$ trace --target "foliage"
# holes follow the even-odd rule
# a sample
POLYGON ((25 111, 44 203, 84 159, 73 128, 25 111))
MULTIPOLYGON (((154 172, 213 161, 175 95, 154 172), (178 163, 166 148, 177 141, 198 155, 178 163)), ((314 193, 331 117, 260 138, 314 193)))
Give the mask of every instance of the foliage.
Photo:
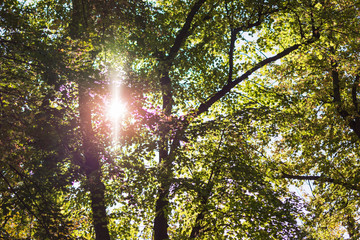
POLYGON ((117 1, 61 0, 11 1, 0 2, 0 60, 1 68, 0 97, 1 103, 0 164, 0 238, 17 239, 218 239, 321 239, 358 238, 358 171, 360 124, 358 104, 359 2, 355 0, 341 1, 292 0, 288 1, 241 0, 221 1, 211 0, 183 1, 117 1), (110 119, 106 109, 116 94, 120 95, 127 112, 120 120, 110 119), (304 200, 289 190, 304 184, 304 180, 312 181, 312 190, 304 200))

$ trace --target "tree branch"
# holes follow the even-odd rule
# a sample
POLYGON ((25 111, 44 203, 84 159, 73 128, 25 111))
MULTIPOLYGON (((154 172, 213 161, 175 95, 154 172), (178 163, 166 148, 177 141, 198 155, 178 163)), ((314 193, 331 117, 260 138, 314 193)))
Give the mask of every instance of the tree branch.
MULTIPOLYGON (((339 77, 339 73, 337 69, 338 65, 336 62, 332 61, 332 71, 331 71, 333 83, 333 98, 334 102, 336 105, 336 109, 342 118, 346 121, 349 126, 354 132, 358 137, 360 140, 360 118, 356 116, 356 117, 350 115, 350 113, 344 109, 341 98, 340 83, 339 77)), ((354 105, 357 109, 356 89, 356 85, 355 88, 353 86, 352 92, 354 105)), ((357 75, 357 79, 359 78, 357 75)), ((356 79, 355 82, 357 81, 356 79)))
POLYGON ((192 119, 193 119, 205 112, 216 102, 226 95, 228 93, 238 84, 249 77, 253 73, 262 67, 266 65, 276 61, 284 57, 292 52, 296 50, 303 45, 307 45, 312 43, 316 41, 319 37, 318 33, 312 37, 312 38, 301 44, 296 44, 284 50, 276 55, 272 57, 267 58, 259 62, 252 68, 239 77, 233 81, 226 84, 222 89, 217 92, 205 102, 199 105, 199 107, 192 112, 182 117, 184 119, 180 121, 177 129, 176 134, 171 145, 170 151, 170 155, 173 155, 179 144, 179 140, 185 130, 189 125, 192 119))
POLYGON ((236 38, 237 34, 241 31, 243 31, 247 29, 250 29, 254 27, 259 26, 262 22, 262 21, 264 14, 269 14, 273 12, 271 11, 270 11, 267 13, 262 13, 260 9, 258 18, 256 22, 247 24, 240 27, 234 28, 232 28, 232 24, 230 22, 231 32, 231 39, 229 53, 229 70, 228 83, 232 82, 233 68, 233 55, 235 46, 236 38))
POLYGON ((338 65, 336 62, 332 61, 332 71, 331 71, 333 83, 333 98, 334 102, 337 106, 336 105, 337 110, 341 116, 341 117, 345 119, 350 115, 344 108, 343 110, 342 104, 340 88, 340 83, 338 70, 337 69, 338 65))
POLYGON ((190 239, 193 239, 199 237, 204 231, 205 226, 201 224, 206 215, 206 205, 208 202, 214 187, 214 178, 220 170, 218 165, 214 165, 219 162, 218 156, 220 151, 221 143, 222 145, 224 131, 223 130, 220 136, 220 140, 218 144, 218 148, 216 150, 214 154, 215 162, 211 169, 211 173, 210 174, 206 185, 204 188, 205 191, 202 191, 198 193, 198 198, 200 198, 200 211, 197 215, 194 226, 192 228, 190 235, 190 239))
POLYGON ((175 39, 175 41, 173 45, 170 50, 169 54, 166 59, 169 63, 169 67, 171 65, 173 60, 178 52, 180 48, 188 36, 190 27, 193 20, 196 14, 199 10, 206 0, 198 0, 194 5, 191 10, 189 14, 187 16, 185 23, 181 29, 178 33, 175 39))
MULTIPOLYGON (((213 104, 224 96, 229 92, 238 84, 249 77, 250 75, 262 67, 268 64, 276 61, 280 59, 294 51, 298 49, 303 44, 296 44, 271 57, 267 58, 259 62, 252 68, 239 77, 233 81, 228 83, 220 90, 204 103, 200 104, 196 112, 196 116, 197 116, 207 111, 213 104)), ((307 44, 314 42, 310 40, 309 40, 307 44)))
POLYGON ((235 45, 237 32, 233 29, 231 29, 231 39, 229 53, 229 68, 228 81, 227 81, 228 83, 232 82, 233 68, 233 56, 235 45))
POLYGON ((292 175, 284 173, 283 172, 281 178, 291 179, 298 180, 307 180, 323 182, 331 183, 335 184, 340 185, 348 189, 354 190, 356 191, 360 191, 360 186, 358 186, 344 182, 332 178, 321 176, 310 176, 292 175))

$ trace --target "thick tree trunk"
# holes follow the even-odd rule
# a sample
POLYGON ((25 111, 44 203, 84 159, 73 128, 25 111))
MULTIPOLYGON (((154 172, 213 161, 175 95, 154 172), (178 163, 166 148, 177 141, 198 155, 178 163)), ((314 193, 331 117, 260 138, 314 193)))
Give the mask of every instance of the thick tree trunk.
MULTIPOLYGON (((172 172, 172 166, 173 162, 172 156, 169 156, 168 148, 170 141, 170 126, 165 123, 164 124, 161 128, 160 133, 159 166, 161 171, 158 178, 160 185, 158 191, 158 198, 156 202, 156 213, 154 223, 154 240, 163 240, 169 238, 167 232, 168 226, 167 219, 169 203, 168 199, 170 184, 171 186, 172 172)), ((206 0, 198 0, 193 6, 187 16, 184 24, 177 34, 175 41, 170 50, 168 56, 164 59, 162 59, 160 70, 161 71, 160 82, 162 92, 163 110, 165 117, 165 122, 171 115, 173 105, 172 86, 171 80, 169 74, 173 61, 189 35, 192 23, 195 16, 206 0)))
POLYGON ((167 139, 168 129, 165 127, 161 127, 160 135, 161 141, 159 152, 159 160, 160 172, 158 178, 160 185, 158 189, 158 197, 155 208, 156 213, 154 223, 154 239, 159 240, 170 239, 167 232, 168 226, 168 221, 167 212, 169 204, 168 198, 171 181, 171 175, 172 171, 171 167, 172 163, 169 159, 168 152, 167 147, 168 149, 167 139))
POLYGON ((199 237, 203 228, 201 224, 201 221, 204 219, 205 215, 204 217, 204 213, 203 211, 201 212, 197 215, 197 217, 195 221, 195 225, 192 229, 190 236, 191 239, 199 237))
MULTIPOLYGON (((79 85, 79 102, 80 124, 80 128, 82 135, 82 151, 84 155, 84 161, 81 165, 81 169, 85 172, 87 179, 87 183, 90 193, 93 226, 95 230, 96 240, 110 240, 110 237, 108 227, 108 220, 106 212, 105 195, 105 187, 101 180, 101 166, 99 160, 99 153, 92 127, 91 110, 91 104, 89 93, 89 88, 80 82, 79 85)), ((72 0, 72 17, 69 29, 70 36, 74 39, 79 39, 87 32, 88 22, 90 15, 89 6, 90 2, 86 0, 72 0)))
MULTIPOLYGON (((158 197, 155 208, 156 213, 154 221, 154 240, 162 240, 169 239, 168 232, 167 234, 168 226, 168 219, 167 215, 169 204, 168 198, 172 175, 172 159, 169 158, 168 150, 170 137, 169 139, 170 126, 164 121, 160 127, 160 133, 159 156, 159 165, 160 169, 158 179, 160 185, 158 189, 158 197)), ((172 106, 173 102, 172 95, 172 90, 171 81, 167 72, 165 72, 161 78, 160 81, 162 88, 163 109, 166 119, 171 115, 172 106)))
POLYGON ((100 176, 100 171, 94 172, 87 176, 90 190, 91 206, 93 217, 93 223, 95 231, 96 236, 96 240, 110 240, 110 237, 108 229, 108 222, 106 212, 106 208, 104 199, 105 187, 101 181, 100 176))
POLYGON ((156 202, 156 214, 154 222, 154 239, 156 240, 160 240, 169 239, 168 232, 167 234, 168 225, 166 211, 167 206, 168 207, 169 203, 168 199, 169 189, 162 189, 160 186, 158 194, 158 198, 156 202))
POLYGON ((101 166, 99 160, 99 153, 95 142, 91 119, 91 112, 89 95, 86 88, 79 86, 79 101, 80 123, 80 127, 82 135, 82 146, 85 159, 81 169, 85 171, 88 183, 90 194, 93 223, 95 230, 96 240, 110 240, 110 237, 108 229, 108 220, 106 212, 106 207, 104 199, 105 191, 105 187, 101 180, 101 166))

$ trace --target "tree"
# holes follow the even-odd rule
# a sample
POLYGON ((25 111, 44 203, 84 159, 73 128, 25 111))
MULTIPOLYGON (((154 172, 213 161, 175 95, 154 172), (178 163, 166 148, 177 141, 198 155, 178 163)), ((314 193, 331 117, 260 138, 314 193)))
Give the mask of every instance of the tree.
POLYGON ((325 24, 332 26, 311 49, 311 54, 287 59, 287 63, 274 68, 274 78, 281 79, 282 84, 277 93, 283 96, 283 103, 279 104, 286 107, 281 110, 283 119, 289 119, 280 124, 281 132, 276 153, 277 170, 280 176, 290 180, 313 181, 312 185, 314 189, 309 201, 308 227, 315 231, 324 233, 321 239, 333 239, 340 238, 345 231, 353 239, 358 239, 357 210, 358 204, 357 197, 359 189, 357 182, 357 151, 359 139, 357 109, 358 61, 357 57, 358 45, 356 40, 358 35, 356 29, 359 23, 350 19, 358 15, 358 3, 329 3, 323 6, 326 10, 336 6, 338 12, 346 13, 346 15, 333 14, 333 18, 329 19, 325 24), (335 28, 341 22, 342 30, 335 28))
MULTIPOLYGON (((202 239, 272 238, 278 239, 310 238, 314 230, 306 224, 296 224, 304 209, 300 200, 287 189, 287 183, 278 177, 296 178, 295 173, 306 174, 314 170, 309 160, 297 167, 288 156, 304 159, 311 154, 309 142, 304 142, 287 124, 299 117, 299 124, 306 122, 306 134, 313 134, 323 141, 320 132, 311 129, 328 127, 330 118, 319 124, 310 106, 319 108, 320 102, 315 99, 326 90, 302 83, 301 79, 307 71, 323 76, 329 65, 332 70, 335 106, 330 104, 329 109, 335 110, 346 120, 351 114, 342 103, 337 75, 342 57, 331 59, 330 64, 318 64, 322 43, 332 56, 356 52, 356 33, 343 40, 337 32, 349 34, 358 23, 357 3, 338 1, 219 1, 93 1, 39 1, 32 3, 8 1, 1 4, 1 66, 3 70, 0 90, 2 108, 1 159, 2 233, 3 237, 49 239, 69 238, 124 239, 152 238, 156 240, 193 238, 202 239), (112 133, 111 119, 106 118, 104 108, 111 97, 108 87, 119 83, 127 108, 126 116, 116 125, 117 133, 112 133), (305 103, 303 91, 315 96, 312 105, 305 103), (300 146, 306 149, 291 155, 285 155, 300 146), (275 148, 274 144, 280 138, 285 148, 275 148), (301 89, 295 94, 285 91, 297 86, 301 89), (277 80, 274 86, 260 87, 277 80), (122 80, 112 84, 116 76, 122 80), (270 161, 270 145, 274 146, 270 161), (299 107, 300 111, 294 111, 293 106, 299 107), (19 208, 23 217, 16 214, 19 208), (292 60, 299 59, 300 66, 292 60), (352 23, 345 26, 341 22, 352 23)), ((356 185, 325 174, 321 182, 335 183, 350 190, 356 185)), ((318 146, 324 153, 342 147, 342 139, 332 139, 328 144, 318 146)), ((354 226, 354 214, 348 211, 349 222, 348 227, 354 226)), ((318 191, 326 193, 328 189, 319 186, 318 191)), ((329 169, 318 168, 322 174, 329 169)), ((348 125, 356 132, 356 126, 348 125)))

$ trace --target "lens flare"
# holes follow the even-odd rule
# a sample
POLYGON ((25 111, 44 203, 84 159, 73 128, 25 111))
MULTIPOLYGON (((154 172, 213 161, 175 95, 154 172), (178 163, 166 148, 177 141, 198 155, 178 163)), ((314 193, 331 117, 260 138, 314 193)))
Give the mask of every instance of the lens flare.
POLYGON ((124 103, 119 99, 115 100, 114 100, 109 104, 107 114, 109 119, 110 119, 113 121, 118 121, 125 117, 127 111, 126 106, 126 104, 124 103))
POLYGON ((121 97, 120 94, 121 86, 118 81, 113 81, 111 85, 111 99, 107 107, 107 117, 112 123, 112 134, 113 142, 116 144, 118 140, 120 130, 121 122, 125 117, 127 112, 126 103, 121 97))

